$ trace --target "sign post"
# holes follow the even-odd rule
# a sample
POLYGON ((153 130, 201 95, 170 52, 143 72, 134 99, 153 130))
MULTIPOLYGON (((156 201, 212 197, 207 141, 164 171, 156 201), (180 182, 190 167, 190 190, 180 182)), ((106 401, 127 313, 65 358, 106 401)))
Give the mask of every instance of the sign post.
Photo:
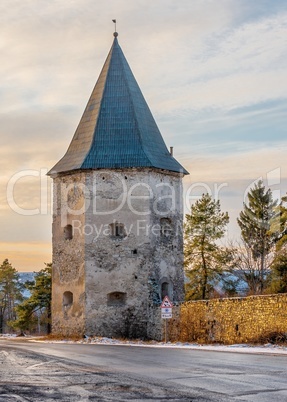
POLYGON ((165 320, 165 343, 167 343, 167 319, 173 318, 172 317, 172 308, 173 306, 168 296, 165 296, 161 304, 161 318, 165 320))

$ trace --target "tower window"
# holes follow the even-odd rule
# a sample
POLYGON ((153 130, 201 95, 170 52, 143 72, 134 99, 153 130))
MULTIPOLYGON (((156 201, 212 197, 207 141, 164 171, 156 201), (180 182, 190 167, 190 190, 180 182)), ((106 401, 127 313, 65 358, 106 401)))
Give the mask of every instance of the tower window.
POLYGON ((64 227, 64 236, 65 240, 71 240, 73 237, 73 229, 72 225, 69 224, 64 227))
POLYGON ((110 306, 121 306, 125 305, 126 301, 126 293, 122 292, 112 292, 107 295, 107 305, 110 306))
POLYGON ((171 220, 168 218, 161 218, 160 221, 161 231, 161 235, 165 237, 170 237, 172 233, 172 229, 171 220))
POLYGON ((116 222, 112 224, 110 224, 111 234, 111 236, 117 238, 122 238, 126 236, 125 228, 123 224, 121 223, 116 222))
POLYGON ((63 294, 63 306, 66 307, 70 307, 73 303, 73 293, 69 291, 65 291, 63 294))
POLYGON ((161 299, 163 300, 165 296, 169 296, 169 286, 168 282, 163 282, 161 286, 161 299))

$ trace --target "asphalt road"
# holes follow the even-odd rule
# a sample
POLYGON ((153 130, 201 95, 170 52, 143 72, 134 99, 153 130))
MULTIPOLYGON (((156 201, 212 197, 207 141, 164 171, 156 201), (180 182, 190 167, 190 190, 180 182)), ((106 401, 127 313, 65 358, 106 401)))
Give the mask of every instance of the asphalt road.
MULTIPOLYGON (((126 400, 139 401, 143 400, 158 401, 166 400, 173 401, 239 401, 266 402, 287 401, 287 357, 275 355, 262 355, 238 353, 216 352, 180 349, 154 348, 127 346, 117 346, 86 344, 51 344, 0 340, 0 352, 4 357, 3 363, 0 367, 0 385, 5 384, 5 373, 7 369, 11 374, 8 380, 13 383, 13 373, 21 366, 21 375, 16 382, 25 381, 25 372, 27 376, 26 383, 33 381, 54 390, 55 396, 59 389, 71 386, 71 378, 77 379, 78 388, 76 397, 81 399, 71 399, 72 395, 65 395, 52 399, 45 399, 46 394, 39 399, 23 399, 23 401, 59 400, 64 401, 84 401, 88 400, 109 401, 119 401, 126 400), (38 377, 34 379, 31 367, 38 367, 38 377), (30 359, 36 359, 38 363, 29 364, 30 359), (14 365, 12 369, 8 369, 11 360, 14 365), (54 376, 58 381, 52 385, 54 376), (22 358, 22 363, 17 361, 18 357, 22 358), (106 390, 105 384, 114 384, 109 386, 106 390), (86 378, 89 372, 89 380, 85 382, 86 378), (57 372, 63 374, 57 376, 57 372), (28 363, 23 363, 26 359, 28 363)), ((11 401, 7 399, 8 391, 0 388, 0 401, 2 402, 1 395, 6 392, 4 401, 11 401)), ((21 399, 10 399, 14 401, 21 399)))

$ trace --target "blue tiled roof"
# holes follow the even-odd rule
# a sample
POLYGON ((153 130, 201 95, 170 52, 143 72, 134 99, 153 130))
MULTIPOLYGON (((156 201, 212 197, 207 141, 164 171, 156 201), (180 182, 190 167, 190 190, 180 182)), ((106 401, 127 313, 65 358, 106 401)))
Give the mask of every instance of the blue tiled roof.
POLYGON ((160 132, 115 36, 113 44, 85 110, 69 147, 64 157, 50 170, 49 174, 61 173, 79 169, 120 168, 143 167, 150 167, 188 174, 186 170, 171 156, 164 142, 160 132))

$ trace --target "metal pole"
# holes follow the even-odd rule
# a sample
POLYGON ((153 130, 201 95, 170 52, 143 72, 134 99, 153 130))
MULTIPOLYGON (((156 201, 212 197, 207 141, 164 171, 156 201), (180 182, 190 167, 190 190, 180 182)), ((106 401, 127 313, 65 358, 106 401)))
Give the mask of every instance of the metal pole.
POLYGON ((167 343, 167 319, 165 319, 165 343, 167 343))
POLYGON ((37 312, 38 326, 38 332, 40 335, 41 329, 40 322, 39 311, 37 312))

